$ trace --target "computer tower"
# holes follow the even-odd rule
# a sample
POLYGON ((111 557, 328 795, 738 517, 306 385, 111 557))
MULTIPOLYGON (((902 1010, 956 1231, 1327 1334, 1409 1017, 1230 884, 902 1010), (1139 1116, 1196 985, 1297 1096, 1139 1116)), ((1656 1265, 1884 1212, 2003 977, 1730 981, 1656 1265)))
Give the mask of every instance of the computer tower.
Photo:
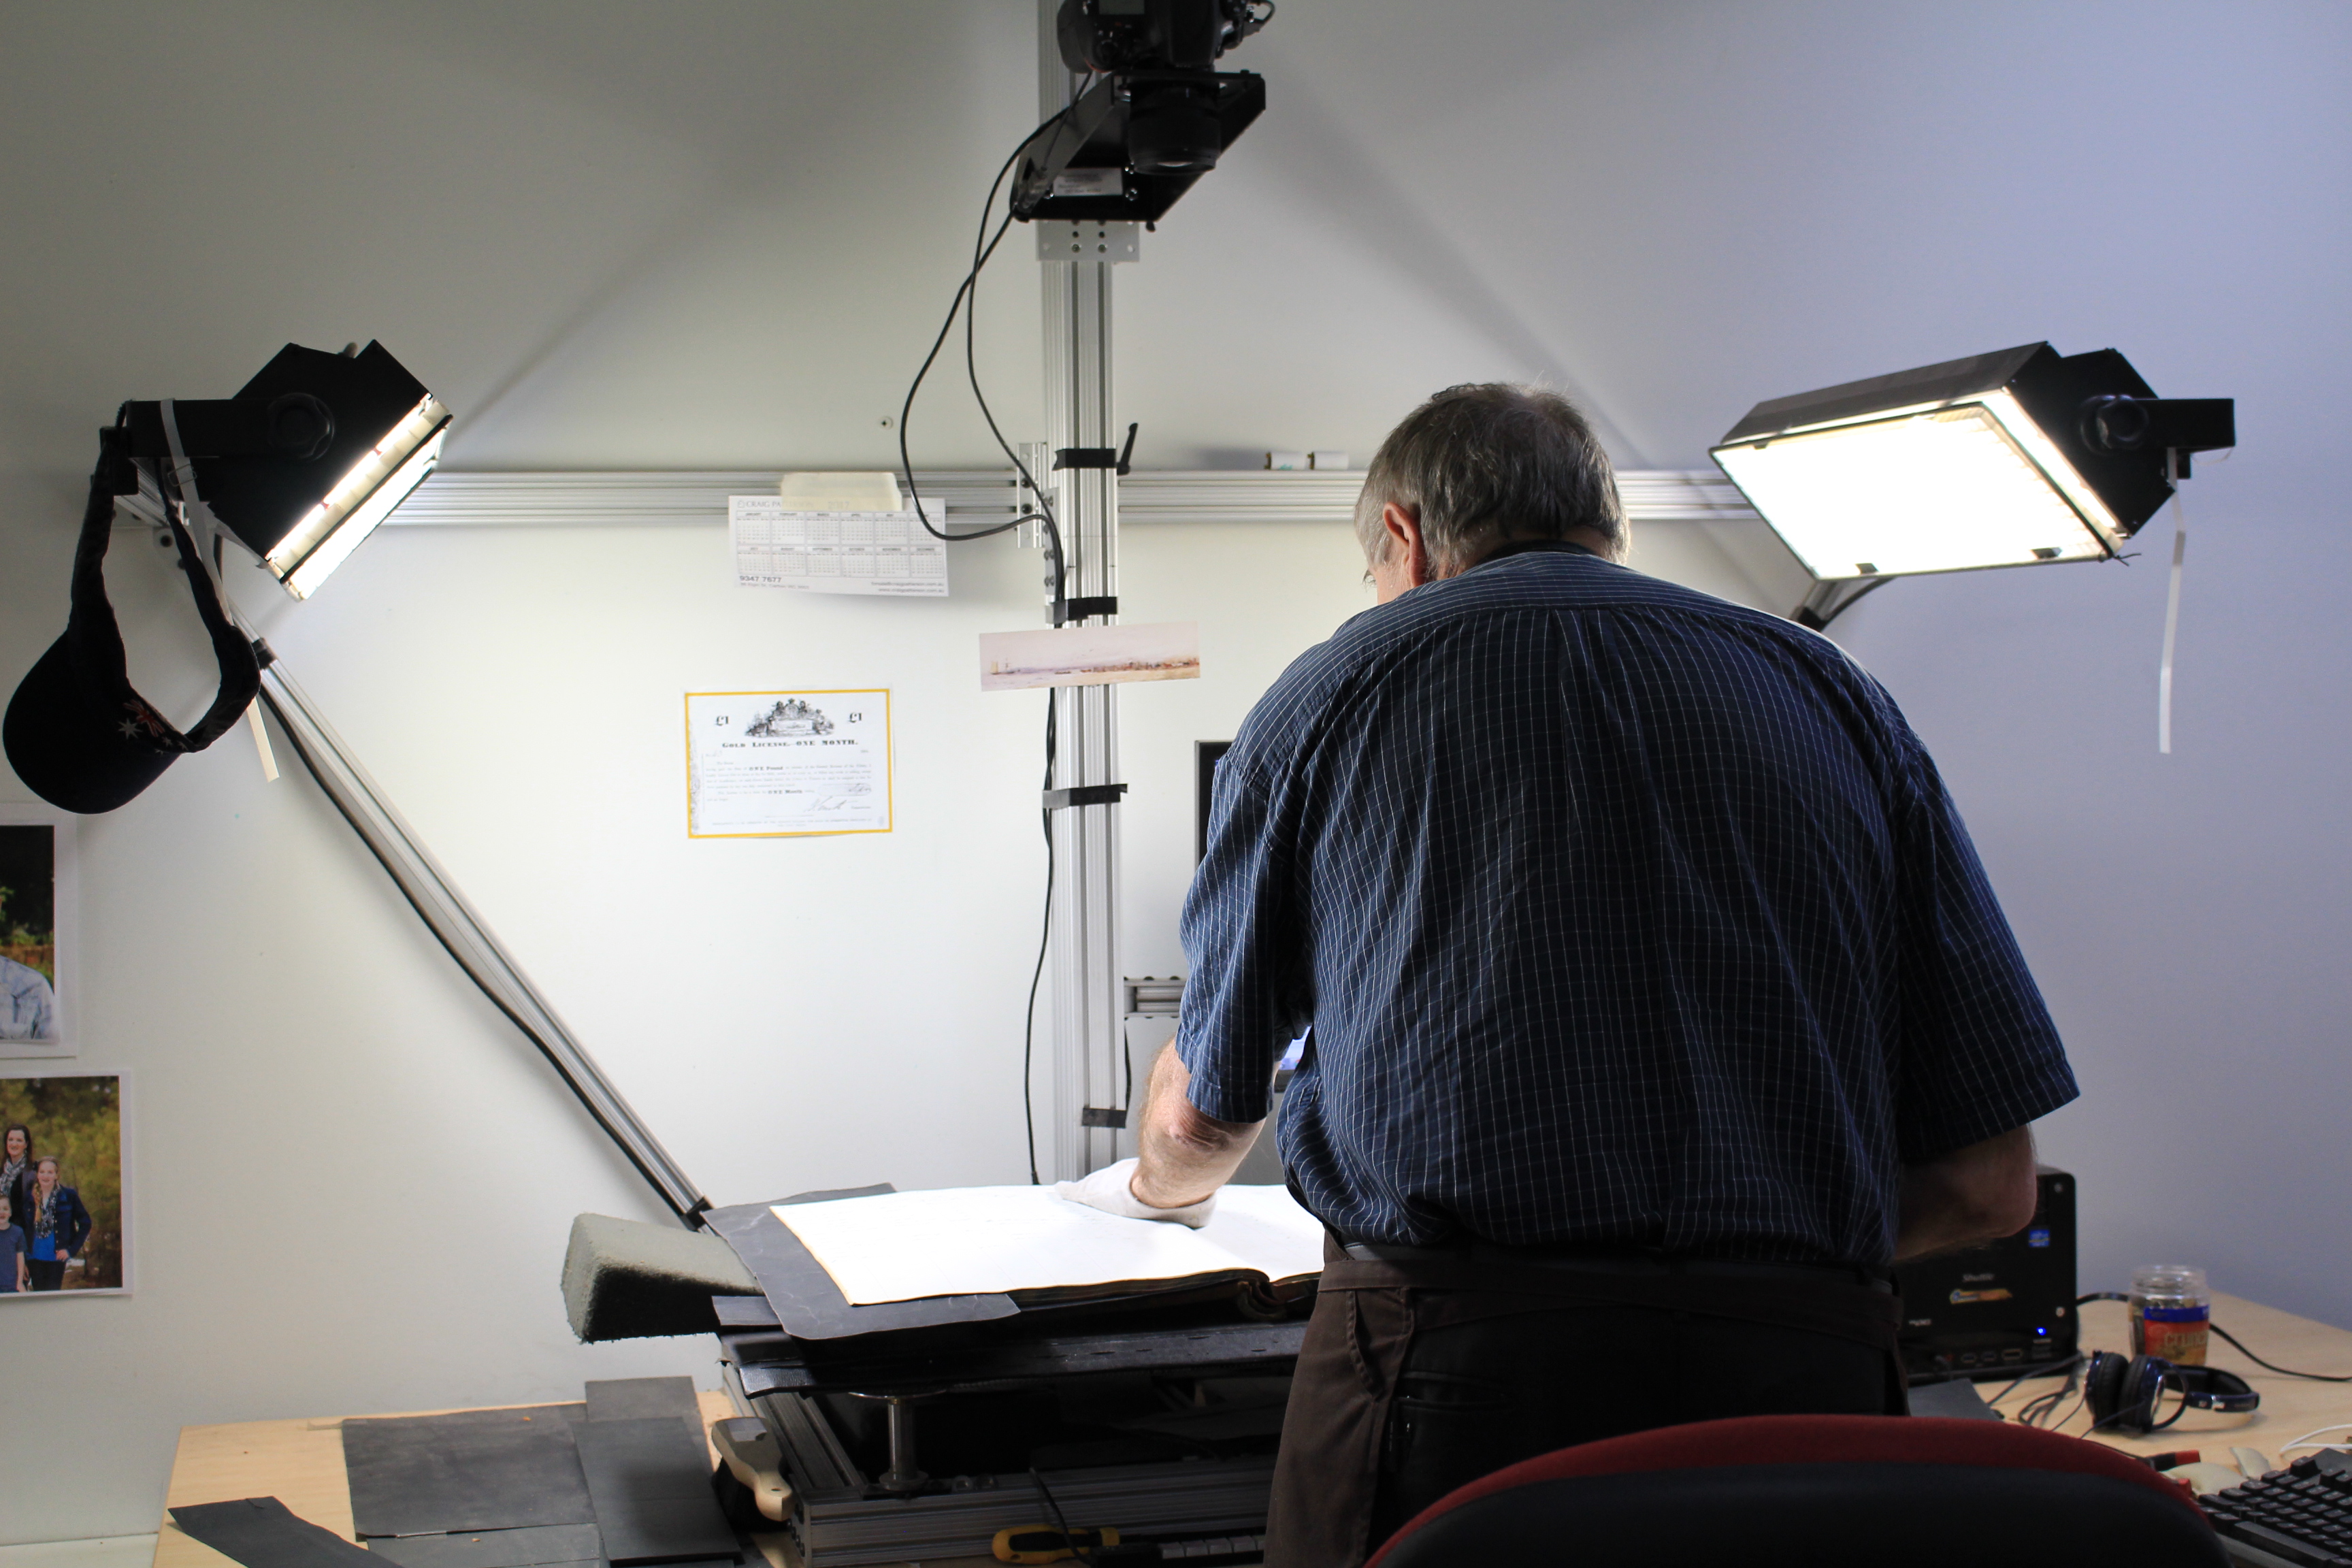
POLYGON ((2039 1363, 2063 1362, 2078 1351, 2075 1197, 2072 1174, 2045 1165, 2038 1167, 2038 1202, 2033 1218, 2021 1233, 1987 1245, 1921 1259, 1898 1267, 1895 1279, 1904 1305, 1901 1346, 1906 1371, 1915 1383, 1960 1375, 1980 1378, 2015 1375, 2039 1363))

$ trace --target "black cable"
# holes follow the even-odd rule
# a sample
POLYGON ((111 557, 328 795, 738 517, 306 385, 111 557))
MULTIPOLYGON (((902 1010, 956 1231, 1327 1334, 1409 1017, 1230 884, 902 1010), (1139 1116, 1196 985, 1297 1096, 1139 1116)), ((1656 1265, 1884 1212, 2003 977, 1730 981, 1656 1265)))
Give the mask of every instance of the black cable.
MULTIPOLYGON (((2321 1374, 2287 1369, 2263 1360, 2216 1322, 2209 1322, 2209 1330, 2261 1367, 2278 1374, 2311 1381, 2340 1383, 2352 1383, 2352 1374, 2321 1374)), ((2126 1292, 2100 1291, 2079 1296, 2076 1300, 2077 1307, 2095 1301, 2111 1300, 2127 1303, 2131 1299, 2126 1292)))
MULTIPOLYGON (((996 444, 1011 463, 1029 492, 1036 495, 1049 531, 1055 577, 1055 599, 1057 608, 1066 597, 1066 573, 1057 525, 1042 488, 999 427, 978 379, 976 365, 976 321, 979 274, 1013 220, 1010 211, 983 251, 976 236, 971 287, 964 306, 967 377, 973 397, 996 444)), ((980 234, 986 233, 986 214, 984 210, 980 234)))
POLYGON ((2079 1354, 2061 1362, 2036 1366, 2026 1371, 1985 1403, 1995 1405, 2014 1392, 2025 1382, 2037 1377, 2070 1373, 2081 1363, 2079 1354))
POLYGON ((2229 1343, 2258 1365, 2278 1374, 2306 1380, 2336 1383, 2352 1383, 2352 1374, 2320 1374, 2285 1369, 2270 1363, 2256 1355, 2233 1336, 2215 1323, 2208 1323, 2210 1331, 2229 1343))
POLYGON ((1081 1563, 1092 1563, 1092 1551, 1078 1545, 1055 1499, 1045 1482, 1039 1470, 1034 1465, 1029 1468, 1032 1479, 1053 1516, 1057 1529, 1066 1546, 1081 1563))
MULTIPOLYGON (((2085 1430, 2084 1436, 2109 1426, 2135 1422, 2143 1415, 2153 1417, 2167 1385, 2160 1380, 2145 1410, 2136 1405, 2095 1421, 2085 1430)), ((2144 1435, 2168 1429, 2182 1418, 2189 1407, 2185 1390, 2183 1394, 2183 1402, 2169 1416, 2160 1422, 2152 1420, 2134 1429, 2144 1435)), ((2084 1396, 2087 1401, 2087 1388, 2084 1396)))
MULTIPOLYGON (((919 521, 928 534, 947 542, 992 537, 1032 521, 1043 523, 1051 574, 1054 625, 1063 625, 1067 594, 1067 562, 1056 517, 1042 486, 1001 430, 980 384, 976 365, 976 305, 980 277, 1015 218, 1010 208, 991 235, 989 225, 998 193, 1024 152, 1045 133, 1067 128, 1069 114, 1094 79, 1090 77, 1065 107, 1027 135, 999 167, 984 196, 971 263, 951 300, 950 310, 908 389, 897 426, 900 468, 919 521), (914 402, 961 312, 964 318, 967 379, 993 440, 1010 461, 1027 493, 1036 498, 1037 510, 1019 512, 1011 521, 961 532, 950 532, 930 523, 912 470, 908 428, 914 402)), ((1042 1185, 1037 1167, 1033 1082, 1035 1005, 1051 938, 1055 864, 1051 810, 1040 813, 1046 847, 1047 884, 1038 956, 1033 971, 1024 1037, 1023 1085, 1025 1142, 1031 1184, 1042 1185)), ((1044 789, 1053 789, 1056 746, 1056 708, 1048 692, 1044 789)), ((1132 1066, 1129 1061, 1130 1097, 1132 1066)))
POLYGON ((908 389, 898 424, 901 466, 919 523, 932 537, 950 542, 990 537, 1034 521, 1044 523, 1052 561, 1056 625, 1061 623, 1060 605, 1066 598, 1066 564, 1056 519, 1042 488, 1001 433, 980 389, 971 361, 971 304, 976 298, 979 275, 998 247, 1013 218, 1009 210, 992 237, 988 237, 988 220, 1004 180, 1024 151, 1040 134, 1065 122, 1077 100, 1074 100, 1024 138, 996 173, 984 199, 972 263, 958 289, 941 327, 908 389), (975 395, 992 433, 1038 503, 1038 510, 1018 516, 1007 522, 961 533, 950 533, 932 525, 916 491, 907 432, 912 404, 961 310, 966 316, 968 372, 975 395))
MULTIPOLYGON (((2018 1419, 2027 1426, 2039 1426, 2044 1424, 2069 1397, 2076 1394, 2080 1386, 2084 1363, 2079 1354, 2063 1364, 2066 1369, 2065 1382, 2058 1388, 2041 1394, 2020 1408, 2018 1419)), ((2063 1426, 2063 1418, 2052 1425, 2063 1426)), ((2070 1419, 2074 1412, 2070 1410, 2065 1419, 2070 1419)))
MULTIPOLYGON (((908 424, 916 397, 976 282, 980 268, 995 247, 992 243, 983 253, 976 245, 974 260, 957 289, 948 314, 908 388, 898 422, 898 437, 901 466, 919 523, 934 537, 947 542, 958 538, 982 538, 1010 530, 1024 519, 961 535, 953 535, 932 526, 916 491, 908 437, 908 424)), ((982 208, 982 230, 984 235, 988 216, 1005 175, 1037 132, 1032 132, 1002 165, 991 185, 982 208)))
POLYGON ((1813 629, 1823 630, 1847 609, 1879 588, 1895 580, 1894 576, 1881 576, 1873 579, 1838 603, 1825 614, 1820 616, 1818 624, 1813 629))
MULTIPOLYGON (((1041 1184, 1037 1165, 1034 1108, 1034 1039, 1036 998, 1049 946, 1052 922, 1055 860, 1051 809, 1040 811, 1046 847, 1046 888, 1043 930, 1024 1019, 1024 1038, 1023 1058, 1023 1094, 1029 1173, 1032 1185, 1041 1184)), ((1048 690, 1045 732, 1045 789, 1052 789, 1055 757, 1057 709, 1052 692, 1048 690)))

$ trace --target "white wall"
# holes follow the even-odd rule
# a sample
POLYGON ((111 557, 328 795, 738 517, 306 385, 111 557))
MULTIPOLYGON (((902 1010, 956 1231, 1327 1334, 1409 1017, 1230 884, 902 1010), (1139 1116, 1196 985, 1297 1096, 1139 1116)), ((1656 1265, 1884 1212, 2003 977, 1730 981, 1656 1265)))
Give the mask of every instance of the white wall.
MULTIPOLYGON (((2176 756, 2151 754, 2162 542, 2139 566, 1987 574, 1890 586, 1838 629, 1901 697, 1943 762, 2068 1037, 2087 1095, 2049 1124, 2049 1149, 2083 1173, 2089 1285, 2163 1254, 2208 1262, 2223 1288, 2352 1321, 2343 1219, 2279 1207, 2333 1143, 2345 1100, 2342 603, 2352 584, 2331 459, 2346 337, 2348 13, 2332 0, 1980 6, 1294 0, 1235 62, 1269 77, 1268 114, 1120 275, 1121 396, 1147 467, 1227 464, 1266 446, 1370 447, 1418 395, 1465 378, 1545 375, 1587 395, 1629 466, 1686 467, 1756 398, 2032 339, 2125 349, 2162 392, 2238 395, 2247 447, 2198 477, 2176 756)), ((0 670, 12 679, 57 633, 90 433, 121 397, 225 394, 283 343, 380 337, 458 410, 452 462, 479 468, 882 466, 903 381, 937 323, 987 176, 1029 121, 1034 63, 1024 0, 963 4, 83 4, 8 3, 0 6, 0 670)), ((1019 1169, 1013 1061, 1041 872, 1031 805, 1040 699, 970 690, 971 634, 1030 620, 1034 559, 972 546, 945 605, 810 603, 727 589, 713 529, 388 530, 311 605, 273 608, 272 640, 687 1167, 722 1202, 835 1182, 1006 1180, 1019 1169), (886 839, 686 843, 675 703, 697 686, 872 683, 898 693, 901 830, 886 839)), ((21 1304, 0 1314, 0 1542, 150 1528, 177 1424, 565 1395, 584 1376, 709 1368, 708 1343, 572 1347, 554 1285, 571 1214, 651 1212, 631 1174, 452 967, 306 784, 263 785, 237 735, 85 831, 90 1067, 131 1068, 140 1092, 136 1298, 21 1304)), ((1190 854, 1190 741, 1224 735, 1274 669, 1362 602, 1341 529, 1132 529, 1121 586, 1136 616, 1202 619, 1210 678, 1127 697, 1129 972, 1173 968, 1172 908, 1190 854)), ((177 587, 126 533, 114 581, 152 695, 195 700, 177 587)), ((985 295, 982 368, 1016 438, 1035 434, 1034 282, 1013 253, 985 295)), ((919 463, 982 462, 986 444, 948 378, 916 416, 919 463)), ((1738 586, 1686 540, 1657 547, 1677 574, 1738 586)))

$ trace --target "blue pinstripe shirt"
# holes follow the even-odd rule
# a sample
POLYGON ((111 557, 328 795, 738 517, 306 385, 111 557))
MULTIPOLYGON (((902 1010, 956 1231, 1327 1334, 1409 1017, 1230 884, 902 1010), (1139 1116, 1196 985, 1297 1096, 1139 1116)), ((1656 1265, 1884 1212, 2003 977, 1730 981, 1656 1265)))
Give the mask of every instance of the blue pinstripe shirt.
POLYGON ((1823 637, 1773 617, 1560 547, 1507 554, 1359 616, 1292 665, 1255 707, 1215 773, 1209 845, 1182 917, 1189 973, 1178 1041, 1200 1110, 1230 1121, 1264 1118, 1276 1055, 1310 1022, 1313 1037, 1286 1095, 1278 1137, 1293 1185, 1308 1209, 1349 1239, 1423 1246, 1466 1235, 1504 1242, 1644 1246, 1741 1258, 1883 1263, 1892 1256, 1900 1163, 1986 1139, 2044 1115, 2078 1093, 2053 1024, 1932 763, 1885 691, 1823 637))

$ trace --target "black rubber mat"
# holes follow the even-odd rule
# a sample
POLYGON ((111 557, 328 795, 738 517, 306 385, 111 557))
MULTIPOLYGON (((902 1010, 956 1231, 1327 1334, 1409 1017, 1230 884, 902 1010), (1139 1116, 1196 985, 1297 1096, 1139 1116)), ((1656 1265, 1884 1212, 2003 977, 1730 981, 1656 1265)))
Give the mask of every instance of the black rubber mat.
POLYGON ((573 1568, 580 1563, 597 1568, 605 1563, 598 1528, 593 1525, 565 1525, 375 1539, 368 1542, 372 1554, 400 1568, 573 1568))
POLYGON ((275 1497, 267 1497, 172 1507, 168 1511, 183 1532, 247 1568, 370 1568, 372 1559, 366 1551, 328 1530, 295 1516, 275 1497))
POLYGON ((572 1437, 583 1415, 583 1405, 572 1405, 343 1422, 342 1436, 356 1533, 367 1538, 596 1523, 597 1520, 572 1437))
POLYGON ((737 1540, 713 1496, 708 1450, 698 1433, 673 1415, 631 1419, 586 1421, 573 1430, 580 1467, 585 1477, 608 1559, 618 1568, 635 1563, 667 1563, 691 1558, 734 1558, 737 1540))

